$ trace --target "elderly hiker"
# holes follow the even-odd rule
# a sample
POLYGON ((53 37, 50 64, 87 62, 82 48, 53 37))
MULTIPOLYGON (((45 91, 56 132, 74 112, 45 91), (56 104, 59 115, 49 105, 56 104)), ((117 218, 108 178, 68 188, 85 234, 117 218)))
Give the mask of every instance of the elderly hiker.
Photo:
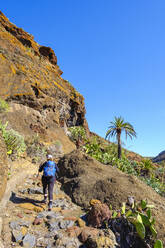
POLYGON ((54 184, 56 180, 56 172, 60 171, 59 170, 58 166, 56 164, 53 160, 53 158, 51 154, 48 154, 47 157, 47 161, 40 165, 38 172, 38 174, 43 171, 42 182, 43 188, 44 200, 41 202, 46 203, 47 201, 47 188, 48 190, 48 197, 49 201, 48 205, 48 209, 50 212, 52 208, 53 196, 53 192, 54 184))

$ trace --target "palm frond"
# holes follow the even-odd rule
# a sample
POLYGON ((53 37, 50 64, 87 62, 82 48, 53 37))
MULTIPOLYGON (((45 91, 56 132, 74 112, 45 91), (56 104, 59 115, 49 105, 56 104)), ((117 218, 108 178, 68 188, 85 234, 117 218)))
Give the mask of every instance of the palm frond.
POLYGON ((115 128, 111 126, 106 133, 105 140, 109 135, 109 138, 115 136, 116 134, 116 129, 115 128))
POLYGON ((109 135, 109 137, 113 137, 114 136, 119 132, 121 133, 123 131, 125 132, 126 138, 126 140, 128 136, 129 137, 132 139, 134 137, 136 137, 136 133, 133 126, 128 122, 124 122, 124 117, 123 119, 120 115, 120 117, 117 117, 115 116, 113 121, 110 122, 110 127, 109 125, 108 130, 106 134, 106 139, 109 135))

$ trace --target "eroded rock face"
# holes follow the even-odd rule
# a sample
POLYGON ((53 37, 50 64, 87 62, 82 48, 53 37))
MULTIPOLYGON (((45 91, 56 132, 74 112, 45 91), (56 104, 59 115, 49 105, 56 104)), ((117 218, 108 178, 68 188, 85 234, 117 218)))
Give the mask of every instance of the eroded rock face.
POLYGON ((48 59, 52 64, 56 65, 57 63, 57 57, 55 55, 54 51, 49 47, 41 46, 39 49, 40 54, 46 57, 47 59, 48 57, 48 59))
POLYGON ((85 109, 83 96, 77 92, 69 82, 61 77, 62 73, 57 64, 57 59, 53 50, 49 47, 41 46, 35 42, 32 36, 13 24, 0 12, 0 97, 6 100, 10 103, 10 108, 9 112, 0 117, 5 121, 9 121, 9 125, 24 135, 30 135, 39 134, 49 139, 56 138, 51 134, 56 132, 56 136, 60 137, 64 136, 67 131, 67 127, 78 125, 83 125, 88 131, 88 126, 85 117, 85 109), (58 127, 65 131, 63 135, 57 135, 58 131, 58 127))
POLYGON ((21 28, 16 27, 15 25, 9 22, 9 21, 4 14, 0 11, 0 21, 1 25, 5 28, 5 30, 11 34, 25 46, 32 49, 35 55, 39 56, 42 55, 46 57, 52 64, 56 65, 57 63, 57 58, 55 55, 54 51, 49 47, 41 46, 41 47, 34 41, 34 37, 28 33, 26 32, 21 28))
POLYGON ((6 147, 4 143, 4 141, 1 134, 0 132, 0 201, 2 198, 6 188, 7 178, 8 164, 7 162, 6 147))

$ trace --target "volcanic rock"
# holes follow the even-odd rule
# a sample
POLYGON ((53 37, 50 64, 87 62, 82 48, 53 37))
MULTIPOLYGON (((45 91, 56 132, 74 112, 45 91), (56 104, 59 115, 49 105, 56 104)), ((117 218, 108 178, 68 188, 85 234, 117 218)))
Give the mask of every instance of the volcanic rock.
POLYGON ((121 209, 122 203, 127 201, 128 195, 133 197, 138 202, 145 198, 149 204, 152 204, 156 207, 152 210, 156 220, 156 228, 158 232, 158 236, 164 240, 165 240, 165 227, 164 223, 165 209, 165 202, 164 198, 159 195, 150 187, 138 179, 134 176, 125 174, 118 170, 118 169, 111 166, 104 165, 80 151, 76 150, 66 155, 59 160, 58 165, 60 169, 59 178, 62 185, 62 189, 71 197, 74 202, 83 207, 88 208, 90 207, 90 199, 97 199, 109 206, 111 204, 114 209, 121 209))
POLYGON ((67 153, 75 149, 75 145, 67 138, 68 127, 78 125, 82 125, 88 132, 88 126, 85 117, 84 97, 66 80, 61 77, 61 71, 58 66, 56 56, 53 50, 49 47, 42 46, 35 42, 33 36, 12 24, 2 12, 0 12, 0 98, 2 98, 8 102, 10 106, 9 111, 1 114, 1 119, 3 123, 7 121, 9 126, 27 138, 38 135, 40 139, 50 145, 54 144, 58 141, 64 153, 67 153))
POLYGON ((111 214, 109 208, 106 204, 96 204, 94 205, 93 205, 91 209, 88 213, 87 220, 88 220, 88 224, 92 226, 93 227, 97 227, 95 228, 101 227, 104 223, 104 222, 109 220, 111 218, 111 214))

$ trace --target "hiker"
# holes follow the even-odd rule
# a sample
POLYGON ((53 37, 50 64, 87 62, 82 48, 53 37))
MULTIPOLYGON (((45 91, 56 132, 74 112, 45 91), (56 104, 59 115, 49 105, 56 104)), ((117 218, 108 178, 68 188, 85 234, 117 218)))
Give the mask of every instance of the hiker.
POLYGON ((48 205, 48 209, 50 212, 52 208, 53 196, 53 190, 54 184, 56 180, 56 172, 60 171, 59 170, 58 166, 56 164, 53 160, 53 158, 51 154, 48 154, 47 157, 47 161, 40 165, 38 172, 38 176, 40 171, 41 173, 43 170, 42 182, 43 188, 44 200, 41 202, 46 203, 47 201, 47 188, 48 190, 48 195, 49 201, 48 205))

